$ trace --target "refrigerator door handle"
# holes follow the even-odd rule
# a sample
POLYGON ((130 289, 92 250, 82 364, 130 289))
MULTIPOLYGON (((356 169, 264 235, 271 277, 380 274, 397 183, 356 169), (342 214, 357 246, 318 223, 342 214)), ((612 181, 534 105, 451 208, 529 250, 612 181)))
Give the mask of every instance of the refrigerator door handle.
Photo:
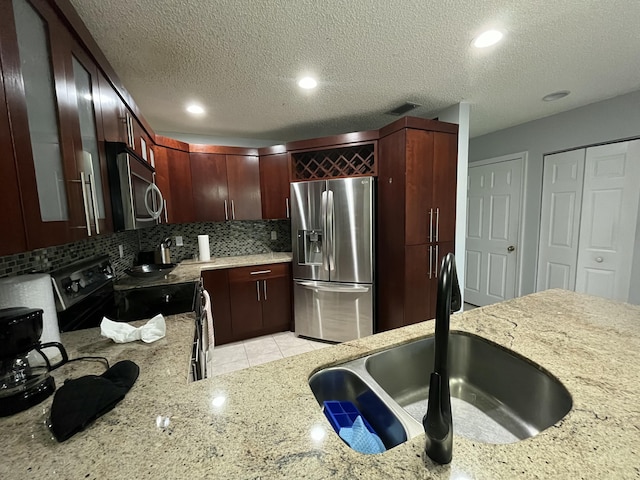
POLYGON ((323 237, 322 254, 322 261, 324 270, 329 270, 329 255, 328 257, 329 247, 327 213, 327 191, 323 191, 321 197, 321 219, 323 231, 324 239, 323 237))
POLYGON ((329 251, 329 268, 331 271, 335 270, 335 227, 334 194, 333 190, 328 190, 328 199, 327 214, 328 218, 327 222, 329 230, 330 230, 328 236, 330 240, 329 251))
POLYGON ((303 282, 297 281, 296 283, 301 286, 307 288, 325 292, 353 293, 368 292, 370 288, 363 286, 348 287, 338 286, 332 286, 320 285, 314 282, 303 282))

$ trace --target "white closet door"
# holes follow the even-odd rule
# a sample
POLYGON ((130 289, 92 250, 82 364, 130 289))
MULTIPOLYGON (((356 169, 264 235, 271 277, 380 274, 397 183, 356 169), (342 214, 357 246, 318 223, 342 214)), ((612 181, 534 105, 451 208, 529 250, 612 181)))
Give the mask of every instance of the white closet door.
POLYGON ((537 291, 555 288, 574 290, 575 286, 583 186, 585 153, 585 148, 544 156, 543 187, 537 281, 537 291))
POLYGON ((583 200, 576 282, 576 291, 624 301, 628 301, 630 288, 632 264, 640 188, 640 140, 588 148, 586 155, 583 200))

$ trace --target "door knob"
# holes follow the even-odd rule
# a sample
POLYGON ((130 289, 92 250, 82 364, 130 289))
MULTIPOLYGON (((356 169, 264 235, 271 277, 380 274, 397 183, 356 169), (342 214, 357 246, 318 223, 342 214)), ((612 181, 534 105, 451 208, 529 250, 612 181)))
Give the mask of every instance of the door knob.
POLYGON ((513 252, 515 250, 515 246, 508 246, 507 249, 508 252, 513 252))
POLYGON ((594 260, 598 263, 602 263, 603 262, 603 258, 602 257, 598 257, 594 260))

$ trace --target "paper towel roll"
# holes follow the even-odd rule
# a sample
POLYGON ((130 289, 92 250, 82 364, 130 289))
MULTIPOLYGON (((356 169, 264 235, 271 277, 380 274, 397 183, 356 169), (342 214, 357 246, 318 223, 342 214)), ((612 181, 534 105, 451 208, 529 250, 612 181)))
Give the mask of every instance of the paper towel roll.
POLYGON ((52 282, 49 274, 28 274, 0 279, 0 308, 19 307, 39 308, 43 310, 43 331, 40 340, 43 342, 61 342, 60 334, 55 304, 52 282))
POLYGON ((210 256, 210 252, 209 235, 198 235, 199 257, 199 261, 209 261, 211 257, 210 256))

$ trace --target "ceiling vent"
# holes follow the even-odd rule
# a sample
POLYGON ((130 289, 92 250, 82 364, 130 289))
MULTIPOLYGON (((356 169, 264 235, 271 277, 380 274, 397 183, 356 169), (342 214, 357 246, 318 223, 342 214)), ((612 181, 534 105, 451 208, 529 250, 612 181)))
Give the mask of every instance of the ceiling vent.
POLYGON ((392 110, 385 113, 389 115, 399 116, 403 115, 412 110, 421 106, 422 105, 414 103, 408 102, 407 102, 392 110))

